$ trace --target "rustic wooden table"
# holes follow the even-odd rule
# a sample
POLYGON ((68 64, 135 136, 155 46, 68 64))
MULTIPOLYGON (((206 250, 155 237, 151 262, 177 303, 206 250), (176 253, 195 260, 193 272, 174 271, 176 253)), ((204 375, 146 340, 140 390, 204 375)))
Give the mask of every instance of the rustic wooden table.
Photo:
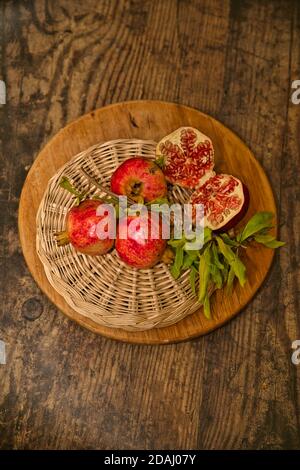
POLYGON ((186 449, 291 449, 300 447, 300 367, 291 363, 291 343, 300 337, 299 306, 299 107, 291 102, 291 82, 300 78, 300 6, 298 1, 146 0, 119 1, 115 0, 3 0, 0 5, 1 77, 7 84, 7 104, 0 107, 1 183, 1 267, 2 301, 0 339, 6 343, 6 365, 0 365, 0 448, 5 449, 78 449, 171 448, 186 449), (217 118, 233 130, 248 144, 264 167, 270 179, 276 196, 281 224, 281 237, 289 243, 276 257, 268 279, 251 304, 232 322, 208 336, 190 342, 167 346, 140 346, 118 343, 90 333, 60 314, 36 286, 24 262, 18 240, 17 217, 19 196, 27 172, 37 153, 62 126, 86 112, 112 102, 142 98, 167 100, 191 105, 217 118))

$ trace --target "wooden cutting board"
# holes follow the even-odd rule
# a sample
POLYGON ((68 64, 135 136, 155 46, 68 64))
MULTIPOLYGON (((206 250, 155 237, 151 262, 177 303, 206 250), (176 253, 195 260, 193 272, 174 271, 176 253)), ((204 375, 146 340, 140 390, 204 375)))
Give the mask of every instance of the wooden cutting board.
POLYGON ((231 295, 227 296, 224 291, 217 292, 212 301, 212 320, 206 320, 202 313, 202 309, 170 327, 139 332, 129 332, 119 329, 114 329, 101 326, 74 311, 52 287, 48 281, 36 252, 36 213, 48 182, 58 169, 79 152, 99 142, 121 138, 135 138, 158 141, 165 135, 179 127, 189 125, 197 128, 212 139, 215 150, 216 170, 220 172, 226 172, 238 177, 248 186, 250 193, 250 207, 243 223, 257 211, 266 210, 275 213, 275 223, 274 234, 276 230, 276 208, 270 184, 262 168, 246 145, 233 133, 219 122, 195 109, 176 104, 158 101, 136 101, 115 104, 96 110, 71 123, 54 136, 36 158, 28 174, 22 191, 19 210, 19 232, 24 255, 29 268, 34 278, 42 290, 57 307, 61 311, 81 325, 96 333, 118 340, 136 343, 153 344, 176 342, 185 340, 205 334, 217 328, 235 316, 251 299, 265 279, 273 258, 273 250, 259 246, 247 248, 245 259, 249 280, 243 289, 236 285, 231 295))

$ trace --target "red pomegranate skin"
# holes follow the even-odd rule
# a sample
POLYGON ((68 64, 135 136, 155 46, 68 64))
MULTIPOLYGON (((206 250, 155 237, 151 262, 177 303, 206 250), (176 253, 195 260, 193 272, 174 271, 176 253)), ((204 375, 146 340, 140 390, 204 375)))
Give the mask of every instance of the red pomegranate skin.
POLYGON ((107 253, 114 245, 114 240, 109 238, 102 240, 99 239, 96 233, 97 224, 102 220, 104 216, 98 216, 96 213, 97 208, 103 202, 95 200, 85 200, 84 202, 70 209, 67 218, 66 230, 69 242, 72 244, 76 251, 86 254, 95 256, 107 253))
MULTIPOLYGON (((148 237, 144 237, 143 231, 140 223, 137 224, 137 232, 131 236, 129 235, 127 239, 120 238, 120 231, 128 228, 131 222, 140 217, 136 216, 127 216, 127 222, 125 218, 120 220, 116 240, 115 247, 121 259, 130 266, 139 269, 144 269, 153 267, 158 262, 159 262, 166 247, 168 241, 161 238, 155 239, 151 239, 151 224, 154 223, 149 215, 147 220, 148 228, 148 237)), ((158 229, 161 236, 161 220, 160 220, 158 229)))
POLYGON ((115 194, 128 196, 137 201, 139 197, 143 198, 145 202, 149 202, 167 195, 167 184, 162 170, 152 161, 142 157, 129 158, 116 169, 111 178, 111 189, 115 194))

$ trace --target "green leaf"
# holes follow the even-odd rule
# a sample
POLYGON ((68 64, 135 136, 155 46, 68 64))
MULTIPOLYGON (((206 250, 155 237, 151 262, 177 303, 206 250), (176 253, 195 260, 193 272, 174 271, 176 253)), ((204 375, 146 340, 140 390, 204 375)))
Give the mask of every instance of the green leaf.
POLYGON ((233 267, 231 266, 229 270, 227 279, 226 288, 227 294, 231 294, 232 290, 233 282, 235 277, 235 273, 233 267))
POLYGON ((185 270, 191 267, 193 263, 194 260, 186 254, 184 254, 184 260, 183 264, 182 269, 185 270))
POLYGON ((220 251, 229 264, 233 263, 235 260, 235 254, 231 248, 223 241, 223 239, 218 236, 217 235, 216 239, 220 251))
POLYGON ((196 269, 192 267, 191 271, 190 272, 189 277, 192 291, 196 296, 196 278, 198 274, 198 273, 196 269))
POLYGON ((230 238, 230 236, 226 233, 221 233, 220 236, 226 244, 231 245, 229 246, 237 247, 241 245, 234 239, 230 238))
POLYGON ((176 239, 170 240, 166 243, 174 248, 181 247, 183 247, 186 241, 185 238, 180 238, 182 239, 176 239))
POLYGON ((70 181, 67 177, 63 176, 60 181, 59 186, 66 190, 72 194, 76 196, 75 203, 75 205, 79 205, 85 198, 86 197, 86 193, 81 193, 72 185, 70 181))
POLYGON ((227 283, 230 267, 230 265, 226 262, 228 261, 224 260, 224 268, 221 272, 223 281, 223 284, 227 283))
POLYGON ((205 227, 204 230, 204 240, 203 244, 205 245, 208 241, 212 240, 212 230, 207 227, 205 227))
POLYGON ((76 188, 72 185, 70 181, 67 177, 63 176, 60 181, 59 186, 66 190, 80 199, 83 199, 85 195, 76 190, 76 188))
POLYGON ((183 247, 178 247, 176 250, 176 252, 174 262, 172 265, 170 269, 172 276, 176 279, 180 276, 182 265, 183 267, 183 247))
POLYGON ((212 264, 211 263, 210 268, 211 276, 213 281, 217 288, 218 289, 220 289, 221 288, 223 284, 223 280, 222 275, 220 270, 216 265, 212 264))
POLYGON ((198 260, 196 261, 194 261, 193 265, 196 269, 198 273, 199 271, 199 267, 200 261, 198 260))
POLYGON ((224 264, 221 263, 219 259, 218 251, 217 247, 214 242, 212 245, 212 254, 213 262, 216 266, 218 269, 223 270, 224 268, 224 264))
POLYGON ((170 202, 167 197, 161 197, 146 203, 145 205, 147 206, 151 206, 153 203, 153 205, 156 204, 161 205, 165 204, 169 205, 170 203, 170 202))
POLYGON ((199 294, 198 299, 200 303, 203 303, 206 295, 207 293, 207 289, 210 277, 210 271, 211 257, 210 246, 208 245, 205 249, 203 253, 200 257, 199 270, 200 283, 199 284, 199 294))
POLYGON ((285 242, 284 242, 277 240, 276 239, 274 236, 266 234, 267 235, 260 234, 258 234, 254 236, 255 241, 268 247, 269 248, 275 249, 285 245, 285 242))
POLYGON ((236 254, 236 257, 234 262, 232 265, 234 272, 239 281, 239 282, 242 287, 245 285, 246 281, 246 268, 244 264, 236 254))
POLYGON ((185 245, 183 248, 186 253, 187 254, 194 260, 198 259, 200 255, 199 250, 190 250, 186 249, 185 245))
POLYGON ((255 234, 265 229, 271 228, 272 224, 271 222, 274 216, 271 212, 257 212, 248 222, 242 231, 237 238, 240 243, 244 241, 255 234))
POLYGON ((205 227, 203 233, 203 239, 202 237, 202 233, 200 238, 198 235, 198 237, 194 236, 194 238, 187 241, 186 242, 184 249, 187 251, 191 251, 187 248, 190 244, 191 243, 195 243, 199 246, 201 246, 198 251, 202 249, 208 242, 212 240, 212 232, 210 228, 205 227))
POLYGON ((224 243, 223 239, 218 236, 216 238, 220 250, 222 254, 233 269, 236 276, 239 280, 241 286, 245 286, 244 285, 246 281, 246 270, 245 266, 239 258, 237 254, 236 255, 228 245, 224 243))
POLYGON ((205 297, 203 305, 204 313, 205 317, 208 319, 212 318, 211 317, 210 300, 208 293, 205 297))
POLYGON ((162 169, 164 169, 165 165, 165 157, 163 155, 159 155, 155 160, 155 163, 162 169))
POLYGON ((187 251, 184 255, 184 260, 182 269, 187 269, 192 266, 193 262, 197 260, 199 256, 199 252, 196 250, 189 250, 191 251, 187 251))

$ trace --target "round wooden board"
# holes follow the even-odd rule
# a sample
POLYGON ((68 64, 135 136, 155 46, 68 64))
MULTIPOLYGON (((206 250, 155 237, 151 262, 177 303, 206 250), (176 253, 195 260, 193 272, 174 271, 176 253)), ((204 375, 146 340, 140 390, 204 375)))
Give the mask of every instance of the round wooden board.
MULTIPOLYGON (((250 205, 246 218, 249 219, 256 211, 267 210, 276 214, 276 208, 270 184, 262 168, 251 152, 238 137, 216 120, 190 107, 159 101, 135 101, 115 104, 96 110, 71 123, 59 132, 45 147, 39 154, 29 172, 22 191, 19 210, 19 229, 21 243, 26 262, 34 278, 42 290, 57 307, 70 318, 92 331, 110 338, 133 343, 154 344, 177 342, 203 335, 217 328, 235 316, 250 300, 261 285, 270 267, 273 257, 273 250, 262 247, 249 248, 244 259, 247 267, 248 281, 243 289, 236 285, 230 298, 221 290, 214 295, 212 303, 212 320, 207 320, 200 310, 174 325, 170 327, 153 329, 142 332, 133 332, 101 326, 74 311, 52 287, 47 279, 36 252, 36 213, 48 182, 58 169, 79 152, 99 142, 122 138, 136 138, 159 141, 162 137, 179 127, 189 125, 199 129, 212 139, 215 150, 216 168, 218 172, 229 173, 239 177, 250 189, 250 205)), ((275 219, 275 234, 277 221, 275 219)))

